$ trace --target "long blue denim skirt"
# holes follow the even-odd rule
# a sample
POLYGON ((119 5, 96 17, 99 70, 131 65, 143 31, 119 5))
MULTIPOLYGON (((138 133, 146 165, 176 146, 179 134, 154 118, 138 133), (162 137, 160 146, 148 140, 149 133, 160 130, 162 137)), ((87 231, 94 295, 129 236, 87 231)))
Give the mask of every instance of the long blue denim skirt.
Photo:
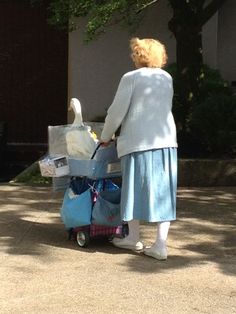
POLYGON ((171 221, 176 219, 176 202, 177 180, 177 148, 164 148, 162 149, 158 149, 132 153, 121 157, 122 179, 121 208, 121 219, 124 221, 129 221, 135 219, 150 222, 154 222, 171 221))

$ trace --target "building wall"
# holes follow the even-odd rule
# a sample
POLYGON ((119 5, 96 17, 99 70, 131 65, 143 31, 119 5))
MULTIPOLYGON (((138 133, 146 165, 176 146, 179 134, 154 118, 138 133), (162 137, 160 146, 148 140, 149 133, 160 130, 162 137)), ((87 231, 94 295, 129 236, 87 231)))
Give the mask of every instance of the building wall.
MULTIPOLYGON (((74 32, 69 35, 69 98, 76 97, 80 99, 82 104, 83 110, 84 120, 90 120, 97 119, 101 116, 105 117, 106 110, 110 105, 114 96, 117 86, 122 75, 128 71, 134 69, 129 56, 129 40, 131 36, 128 30, 117 26, 107 30, 106 34, 102 35, 98 39, 86 44, 82 42, 83 34, 83 29, 74 32)), ((132 36, 145 37, 152 37, 159 38, 166 45, 169 57, 169 61, 173 62, 175 55, 175 42, 168 28, 167 22, 171 16, 171 10, 167 5, 167 0, 161 0, 151 9, 145 17, 140 28, 132 36), (157 14, 156 12, 160 12, 158 19, 156 18, 157 14)))
MULTIPOLYGON (((126 72, 134 68, 129 56, 129 40, 131 36, 127 29, 123 29, 118 26, 108 29, 106 33, 95 40, 87 44, 83 43, 83 24, 80 30, 74 32, 69 35, 69 95, 68 99, 75 97, 80 98, 83 109, 84 120, 97 120, 101 117, 105 116, 106 110, 110 105, 112 101, 121 76, 126 72)), ((226 30, 224 28, 224 20, 227 19, 231 9, 236 6, 236 1, 228 0, 230 5, 222 10, 218 19, 218 12, 203 28, 203 52, 204 62, 215 68, 219 67, 227 78, 234 77, 230 65, 226 64, 228 59, 222 60, 222 55, 224 48, 233 35, 230 26, 230 22, 226 22, 226 30), (218 33, 218 20, 221 28, 225 30, 219 32, 220 39, 219 41, 218 33), (224 37, 227 31, 229 31, 228 36, 224 37)), ((168 0, 160 0, 148 10, 141 26, 132 36, 157 38, 163 42, 166 46, 169 58, 168 63, 175 62, 176 42, 174 37, 168 28, 168 22, 172 15, 172 11, 168 4, 168 0)), ((70 115, 68 120, 72 120, 72 115, 70 115)), ((230 44, 231 46, 236 45, 236 42, 230 44)), ((231 52, 228 53, 230 58, 231 52)))
POLYGON ((231 82, 236 81, 236 62, 235 60, 236 52, 236 0, 227 0, 226 4, 223 6, 219 12, 219 28, 218 37, 218 52, 217 56, 218 60, 218 67, 224 78, 231 82))

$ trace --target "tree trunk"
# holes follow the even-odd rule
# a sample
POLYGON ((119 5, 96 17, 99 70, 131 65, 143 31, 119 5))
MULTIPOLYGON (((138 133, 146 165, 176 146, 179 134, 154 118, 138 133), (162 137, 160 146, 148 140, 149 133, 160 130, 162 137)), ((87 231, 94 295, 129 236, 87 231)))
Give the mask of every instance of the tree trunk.
POLYGON ((199 100, 199 88, 203 63, 202 48, 202 26, 213 16, 226 0, 213 0, 209 1, 203 0, 190 1, 180 0, 168 0, 173 10, 173 16, 168 25, 170 30, 175 35, 177 46, 176 58, 177 62, 177 79, 175 83, 175 94, 180 108, 178 111, 179 130, 184 134, 188 134, 188 123, 191 117, 192 110, 199 100))
POLYGON ((197 22, 196 16, 194 12, 188 11, 187 13, 179 10, 175 10, 173 17, 169 23, 169 28, 176 38, 176 48, 177 76, 175 84, 175 92, 179 106, 182 109, 177 111, 182 115, 177 118, 180 124, 179 127, 185 134, 188 130, 188 121, 192 111, 192 109, 198 102, 200 77, 203 63, 202 50, 202 27, 197 22), (182 14, 189 18, 184 19, 182 14))
POLYGON ((177 44, 176 50, 177 58, 177 80, 176 84, 178 101, 182 106, 183 112, 184 114, 182 118, 183 124, 182 126, 185 131, 187 131, 187 127, 188 117, 190 115, 193 108, 198 102, 199 96, 199 89, 200 77, 202 69, 203 62, 202 51, 202 38, 201 31, 197 30, 193 28, 182 28, 181 32, 178 32, 176 36, 177 44))

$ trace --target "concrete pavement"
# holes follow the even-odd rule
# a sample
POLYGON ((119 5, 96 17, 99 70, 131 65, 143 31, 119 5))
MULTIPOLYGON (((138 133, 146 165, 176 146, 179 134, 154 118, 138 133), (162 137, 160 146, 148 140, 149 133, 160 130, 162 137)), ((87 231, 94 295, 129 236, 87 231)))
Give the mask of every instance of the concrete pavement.
MULTIPOLYGON (((236 187, 198 188, 178 188, 178 220, 171 225, 168 244, 169 254, 168 261, 160 262, 139 253, 135 253, 113 247, 107 240, 94 240, 87 249, 79 248, 76 242, 68 240, 59 216, 62 197, 61 193, 54 194, 49 187, 14 186, 5 184, 0 186, 0 293, 0 314, 43 313, 54 314, 65 313, 94 314, 129 313, 172 313, 208 313, 231 314, 236 312, 236 187)), ((141 224, 141 234, 145 244, 150 244, 155 237, 155 224, 141 224)))

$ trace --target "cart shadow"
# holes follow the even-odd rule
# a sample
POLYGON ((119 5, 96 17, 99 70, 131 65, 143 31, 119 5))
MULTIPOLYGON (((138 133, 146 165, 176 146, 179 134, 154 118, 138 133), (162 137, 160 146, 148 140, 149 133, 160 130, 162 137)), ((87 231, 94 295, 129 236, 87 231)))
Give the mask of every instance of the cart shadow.
POLYGON ((121 254, 113 246, 108 237, 102 236, 91 237, 88 247, 80 247, 74 237, 70 238, 62 223, 57 210, 49 210, 45 211, 45 215, 50 214, 50 218, 48 222, 40 222, 45 219, 40 216, 38 218, 34 215, 30 216, 28 213, 26 218, 25 210, 19 210, 16 212, 1 211, 0 222, 0 242, 1 246, 0 251, 13 255, 47 256, 48 252, 47 248, 53 247, 90 253, 102 252, 108 254, 121 254))

